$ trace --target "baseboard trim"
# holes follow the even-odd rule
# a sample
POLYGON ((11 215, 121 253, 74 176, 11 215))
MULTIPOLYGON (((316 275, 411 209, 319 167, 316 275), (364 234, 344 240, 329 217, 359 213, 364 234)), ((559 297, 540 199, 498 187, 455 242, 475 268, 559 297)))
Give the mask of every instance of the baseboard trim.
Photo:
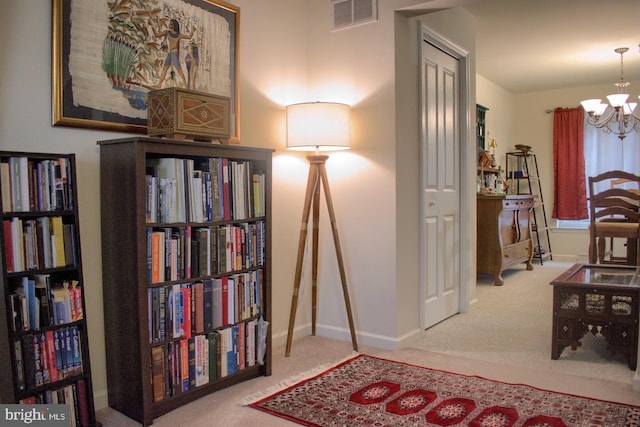
MULTIPOLYGON (((404 334, 398 337, 393 337, 363 332, 356 332, 358 346, 367 346, 387 350, 397 350, 401 348, 407 347, 420 337, 423 332, 419 329, 415 329, 404 334)), ((348 329, 327 325, 316 324, 316 335, 345 342, 350 342, 352 338, 348 329)), ((311 325, 307 324, 294 327, 293 340, 307 336, 311 334, 311 325)), ((272 334, 272 343, 273 347, 281 346, 286 344, 287 331, 272 334)))

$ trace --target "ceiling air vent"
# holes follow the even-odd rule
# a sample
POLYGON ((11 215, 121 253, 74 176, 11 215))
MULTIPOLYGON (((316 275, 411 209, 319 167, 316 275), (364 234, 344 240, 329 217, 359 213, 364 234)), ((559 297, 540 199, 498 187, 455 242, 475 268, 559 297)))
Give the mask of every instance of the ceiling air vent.
POLYGON ((331 0, 332 4, 332 29, 336 30, 346 28, 365 23, 377 21, 377 0, 331 0))

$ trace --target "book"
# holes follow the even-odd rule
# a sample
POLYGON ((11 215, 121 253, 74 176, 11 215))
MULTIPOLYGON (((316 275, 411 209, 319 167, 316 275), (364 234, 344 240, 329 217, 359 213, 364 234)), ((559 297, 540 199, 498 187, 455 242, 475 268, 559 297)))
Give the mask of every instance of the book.
POLYGON ((158 320, 158 336, 160 341, 164 341, 167 336, 166 334, 167 318, 166 312, 167 308, 167 287, 161 287, 157 288, 158 300, 158 309, 159 313, 158 320))
POLYGON ((40 217, 36 219, 37 223, 37 229, 40 236, 38 240, 41 240, 42 248, 42 263, 40 268, 50 268, 54 267, 53 260, 52 248, 51 244, 52 242, 51 237, 50 220, 46 217, 40 217))
POLYGON ((11 189, 11 210, 17 212, 28 212, 30 207, 29 202, 29 189, 28 166, 28 158, 21 156, 9 157, 9 165, 11 189))
POLYGON ((55 344, 54 333, 52 330, 48 330, 45 332, 46 338, 47 357, 48 363, 50 381, 54 382, 58 381, 58 375, 55 344))
POLYGON ((5 257, 6 266, 5 267, 7 273, 11 273, 16 271, 14 261, 14 247, 12 231, 12 224, 11 220, 3 220, 3 240, 4 238, 3 246, 5 257))
POLYGON ((224 217, 224 212, 222 190, 223 183, 222 168, 222 159, 213 157, 215 158, 210 158, 210 164, 209 169, 211 173, 211 187, 212 185, 211 194, 212 218, 213 221, 221 221, 224 217))
POLYGON ((24 251, 24 242, 22 220, 19 218, 15 217, 11 219, 11 239, 13 246, 12 251, 14 263, 13 264, 13 272, 20 272, 25 270, 24 251))
POLYGON ((222 165, 222 178, 223 218, 225 220, 231 220, 233 217, 233 209, 231 205, 231 184, 231 176, 229 168, 229 161, 226 157, 221 159, 222 165))
POLYGON ((194 337, 195 351, 195 379, 194 386, 198 387, 208 383, 209 381, 208 368, 207 370, 208 362, 208 351, 209 347, 205 335, 197 335, 194 337))
POLYGON ((181 326, 183 321, 182 293, 181 293, 179 284, 173 284, 171 293, 172 299, 172 303, 171 307, 172 313, 171 317, 172 321, 172 338, 178 338, 182 336, 181 326))
POLYGON ((62 379, 66 377, 66 351, 63 358, 62 345, 62 339, 63 335, 61 330, 54 330, 53 333, 53 339, 55 355, 55 361, 58 378, 62 379))
POLYGON ((87 385, 86 380, 80 379, 76 384, 76 394, 78 419, 79 419, 81 427, 90 427, 90 418, 87 385))
POLYGON ((75 385, 69 385, 63 388, 64 392, 64 401, 69 407, 70 419, 69 421, 71 426, 77 426, 77 414, 75 392, 75 385))
POLYGON ((169 344, 169 372, 171 380, 170 383, 170 395, 175 396, 182 393, 182 386, 180 374, 181 373, 180 348, 180 342, 176 341, 169 344))
POLYGON ((198 334, 204 332, 204 284, 201 280, 192 284, 192 288, 194 304, 195 318, 193 319, 194 325, 194 332, 198 334))
POLYGON ((209 365, 209 382, 215 381, 218 377, 219 366, 218 361, 219 352, 218 351, 218 342, 219 334, 215 332, 207 334, 208 349, 209 365))
POLYGON ((24 368, 24 363, 22 346, 20 341, 14 341, 14 353, 16 364, 16 385, 19 391, 25 390, 26 386, 24 368))
POLYGON ((69 290, 70 294, 70 298, 72 301, 74 310, 72 312, 72 321, 82 320, 84 316, 83 309, 83 302, 82 287, 77 280, 73 280, 71 284, 71 288, 69 290))
POLYGON ((189 389, 192 389, 196 387, 196 350, 195 337, 190 337, 187 339, 188 345, 188 367, 189 389))
POLYGON ((65 265, 74 265, 75 259, 75 250, 74 248, 75 244, 74 240, 75 234, 74 224, 63 224, 63 235, 64 257, 65 265))
POLYGON ((63 284, 55 284, 51 286, 51 298, 54 324, 58 325, 72 322, 72 313, 71 309, 72 305, 69 292, 68 283, 63 284))
POLYGON ((229 335, 230 345, 227 349, 228 353, 227 359, 228 365, 228 374, 235 374, 238 370, 238 325, 234 325, 229 328, 229 335))
POLYGON ((159 283, 165 280, 165 231, 153 231, 151 234, 151 283, 159 283))
POLYGON ((2 212, 11 212, 11 190, 10 171, 9 162, 0 162, 0 185, 2 208, 2 212))
POLYGON ((230 309, 229 304, 229 278, 227 277, 220 278, 221 282, 221 291, 222 325, 229 324, 229 313, 230 309))
POLYGON ((76 374, 75 365, 74 347, 72 333, 71 328, 68 327, 63 329, 63 338, 61 351, 65 354, 66 358, 66 364, 65 368, 67 375, 71 376, 76 374))
POLYGON ((54 321, 52 309, 51 297, 50 274, 35 274, 33 277, 35 285, 34 289, 35 295, 39 302, 39 322, 41 326, 47 326, 54 325, 54 321))
POLYGON ((50 218, 51 238, 51 242, 53 258, 53 267, 63 267, 66 265, 65 254, 65 249, 64 234, 62 218, 63 217, 55 216, 50 218))
POLYGON ((83 369, 82 358, 82 353, 78 327, 74 326, 68 328, 70 331, 72 351, 72 370, 73 374, 78 375, 82 374, 83 369))
POLYGON ((223 326, 222 293, 222 282, 221 278, 214 278, 213 281, 213 328, 218 328, 223 326))
POLYGON ((164 399, 165 392, 164 387, 164 360, 162 348, 161 346, 157 346, 151 348, 151 364, 153 392, 153 401, 156 402, 160 401, 164 399))
MULTIPOLYGON (((23 301, 25 297, 16 291, 9 296, 11 315, 12 313, 12 330, 16 332, 20 331, 25 330, 24 320, 26 304, 26 301, 23 301)), ((28 324, 27 327, 28 330, 28 324)))
POLYGON ((46 333, 39 334, 40 346, 41 364, 42 372, 43 384, 47 384, 51 382, 49 363, 49 353, 47 348, 47 344, 46 333))
POLYGON ((213 279, 204 279, 203 282, 203 330, 206 331, 213 329, 213 318, 214 314, 213 307, 213 279))
POLYGON ((240 322, 237 326, 237 360, 238 370, 243 370, 246 366, 246 326, 245 322, 240 322))
POLYGON ((191 302, 192 298, 192 290, 190 284, 184 284, 180 286, 182 312, 180 328, 181 332, 181 337, 186 338, 190 338, 192 330, 191 302))
POLYGON ((183 339, 179 341, 180 347, 180 370, 181 388, 183 392, 188 391, 190 387, 189 380, 189 343, 188 339, 183 339))
POLYGON ((256 337, 257 319, 252 319, 247 322, 246 327, 245 354, 246 352, 246 366, 249 367, 254 366, 256 362, 256 337))
POLYGON ((34 388, 43 385, 42 366, 40 342, 38 335, 34 334, 35 335, 24 335, 22 338, 22 352, 24 363, 25 383, 27 388, 34 388))
POLYGON ((30 330, 40 330, 39 314, 39 301, 36 296, 35 285, 35 280, 29 277, 22 277, 22 286, 25 291, 28 309, 29 327, 30 330))

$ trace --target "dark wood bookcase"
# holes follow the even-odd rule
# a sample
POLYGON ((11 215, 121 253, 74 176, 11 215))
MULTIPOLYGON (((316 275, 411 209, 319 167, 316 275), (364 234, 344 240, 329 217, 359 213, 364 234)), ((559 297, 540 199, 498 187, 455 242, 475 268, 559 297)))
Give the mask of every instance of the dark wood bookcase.
POLYGON ((254 325, 261 320, 267 327, 271 320, 271 161, 273 150, 235 145, 226 145, 148 137, 134 137, 97 142, 100 148, 103 283, 108 392, 109 406, 146 426, 152 424, 154 419, 185 404, 215 391, 252 378, 271 374, 271 336, 269 326, 260 339, 254 325), (222 363, 220 353, 203 365, 209 376, 197 385, 193 385, 193 370, 187 375, 183 372, 185 359, 194 360, 192 355, 181 352, 182 345, 203 336, 219 338, 217 346, 204 357, 231 350, 222 346, 220 337, 231 330, 238 331, 236 352, 227 354, 227 368, 218 367, 212 376, 213 365, 222 363), (250 309, 238 310, 249 293, 236 288, 235 318, 230 317, 231 308, 226 308, 227 319, 220 322, 220 301, 215 299, 210 310, 198 302, 196 285, 236 280, 235 284, 249 277, 259 277, 250 309), (222 229, 245 230, 232 253, 239 264, 224 269, 219 258, 211 260, 223 243, 214 238, 222 229), (230 200, 220 207, 217 196, 223 197, 226 184, 217 174, 219 164, 228 164, 230 200), (184 316, 188 306, 181 305, 174 298, 178 293, 191 302, 191 324, 185 321, 176 333, 176 326, 184 316), (180 171, 174 179, 165 179, 165 162, 183 165, 188 172, 180 171), (180 205, 179 200, 185 200, 186 212, 185 217, 173 217, 165 206, 170 201, 169 206, 180 205), (209 243, 203 248, 196 242, 196 229, 208 229, 212 234, 209 243), (154 244, 152 235, 164 230, 166 238, 164 246, 154 244), (187 189, 184 197, 179 190, 175 199, 167 188, 181 187, 181 179, 187 189), (198 307, 204 307, 204 316, 204 325, 198 325, 198 307), (255 228, 259 230, 257 239, 248 240, 255 228), (164 256, 155 254, 159 247, 166 248, 164 256), (246 182, 255 180, 261 192, 246 182), (203 266, 203 259, 210 260, 209 268, 203 266), (231 166, 240 168, 233 176, 231 166), (261 343, 265 353, 257 352, 261 343), (190 272, 185 266, 188 260, 191 265, 190 272), (194 164, 198 174, 190 172, 194 164), (187 376, 192 385, 184 385, 187 376), (219 242, 217 249, 208 245, 219 242), (183 289, 190 288, 191 298, 183 289), (202 201, 197 196, 202 187, 202 201), (263 207, 254 211, 254 204, 263 207), (195 210, 192 199, 196 198, 195 210))
POLYGON ((70 415, 78 426, 96 426, 91 375, 85 301, 85 287, 82 271, 75 154, 64 154, 0 151, 0 187, 2 195, 0 212, 2 244, 0 287, 2 294, 0 305, 0 401, 6 404, 17 403, 64 403, 70 406, 70 415))

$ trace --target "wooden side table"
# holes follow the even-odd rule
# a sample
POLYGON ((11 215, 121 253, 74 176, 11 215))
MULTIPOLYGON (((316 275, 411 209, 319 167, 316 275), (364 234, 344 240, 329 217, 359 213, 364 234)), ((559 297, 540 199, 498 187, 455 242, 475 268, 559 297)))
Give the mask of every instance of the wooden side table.
POLYGON ((489 273, 494 275, 494 284, 498 286, 503 285, 504 281, 501 273, 506 269, 524 263, 527 270, 532 270, 533 245, 531 237, 531 230, 530 213, 534 205, 535 195, 492 195, 478 194, 477 199, 477 273, 489 273))
POLYGON ((581 344, 580 340, 586 333, 599 334, 605 338, 612 353, 619 353, 627 356, 629 369, 635 370, 637 363, 638 339, 638 325, 640 290, 640 268, 636 266, 576 264, 551 282, 554 288, 553 307, 552 346, 551 359, 558 359, 564 348, 569 346, 575 351, 581 344))

